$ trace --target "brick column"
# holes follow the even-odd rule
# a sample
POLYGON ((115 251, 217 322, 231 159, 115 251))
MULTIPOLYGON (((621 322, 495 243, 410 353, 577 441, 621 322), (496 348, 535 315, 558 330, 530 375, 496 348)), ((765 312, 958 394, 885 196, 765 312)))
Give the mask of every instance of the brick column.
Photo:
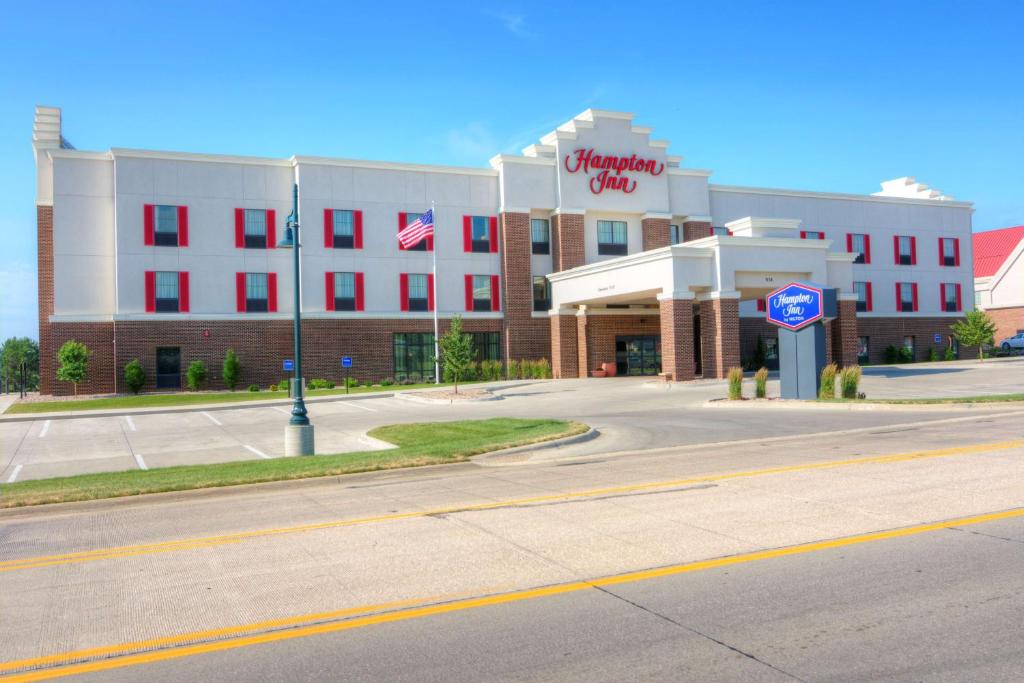
POLYGON ((505 212, 500 215, 501 237, 500 257, 501 261, 502 283, 501 291, 503 318, 502 325, 502 341, 505 360, 537 359, 550 357, 550 324, 546 319, 533 317, 532 271, 531 267, 532 239, 529 213, 520 212, 505 212))
POLYGON ((584 240, 584 216, 580 214, 556 214, 551 215, 551 251, 553 270, 556 272, 570 269, 583 265, 585 261, 584 240))
POLYGON ((643 251, 669 246, 670 242, 670 220, 666 218, 642 218, 642 227, 643 251))
POLYGON ((579 377, 577 324, 575 311, 566 311, 550 317, 552 369, 554 378, 563 379, 579 377))
POLYGON ((831 357, 830 362, 834 362, 842 367, 858 364, 858 333, 856 313, 856 302, 851 300, 838 300, 838 317, 829 323, 831 357))
POLYGON ((710 236, 712 233, 712 226, 710 222, 698 221, 685 221, 682 226, 683 234, 683 241, 686 242, 710 236))
POLYGON ((54 313, 53 206, 37 205, 38 280, 39 365, 39 390, 41 394, 54 395, 55 385, 56 362, 55 358, 56 350, 53 346, 52 327, 48 317, 54 313))
POLYGON ((740 366, 739 313, 739 298, 718 298, 700 300, 702 363, 703 378, 725 378, 729 368, 740 366))
POLYGON ((578 377, 583 378, 590 377, 588 337, 588 332, 587 327, 588 321, 586 313, 576 315, 577 327, 577 338, 578 358, 577 362, 578 372, 578 377))
POLYGON ((692 380, 695 376, 693 327, 693 299, 681 299, 665 298, 660 300, 660 314, 662 370, 667 379, 678 381, 692 380))

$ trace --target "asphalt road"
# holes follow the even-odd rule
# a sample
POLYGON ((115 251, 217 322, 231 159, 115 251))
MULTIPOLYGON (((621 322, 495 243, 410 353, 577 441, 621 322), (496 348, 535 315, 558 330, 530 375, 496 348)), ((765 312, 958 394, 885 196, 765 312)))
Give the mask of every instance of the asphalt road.
POLYGON ((1024 444, 1019 413, 965 415, 910 425, 712 446, 685 446, 486 466, 475 463, 254 487, 0 512, 0 672, 42 678, 83 673, 97 680, 752 680, 780 678, 863 680, 1019 680, 1023 664, 1020 637, 1024 527, 1024 444), (946 520, 956 529, 920 526, 946 520))

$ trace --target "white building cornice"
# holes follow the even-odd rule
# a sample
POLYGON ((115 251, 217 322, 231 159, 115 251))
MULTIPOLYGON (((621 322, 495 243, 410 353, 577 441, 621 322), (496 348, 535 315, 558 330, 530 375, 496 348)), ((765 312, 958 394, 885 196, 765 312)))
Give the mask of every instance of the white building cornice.
POLYGON ((742 193, 781 196, 826 199, 834 199, 869 202, 928 206, 940 208, 946 207, 967 208, 973 209, 973 202, 955 201, 946 201, 938 202, 931 200, 839 193, 786 189, 709 184, 708 188, 710 192, 742 193))

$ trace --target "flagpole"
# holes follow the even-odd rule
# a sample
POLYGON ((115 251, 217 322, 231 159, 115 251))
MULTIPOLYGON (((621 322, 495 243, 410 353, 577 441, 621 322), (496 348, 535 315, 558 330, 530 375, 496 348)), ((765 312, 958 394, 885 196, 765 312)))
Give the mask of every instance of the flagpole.
MULTIPOLYGON (((432 249, 433 269, 433 274, 432 281, 434 305, 433 309, 434 334, 435 340, 434 345, 435 367, 435 384, 440 384, 439 339, 439 328, 438 315, 439 301, 437 295, 437 272, 436 243, 432 249)), ((436 235, 438 222, 435 207, 434 201, 431 202, 431 213, 434 226, 432 234, 436 235)))

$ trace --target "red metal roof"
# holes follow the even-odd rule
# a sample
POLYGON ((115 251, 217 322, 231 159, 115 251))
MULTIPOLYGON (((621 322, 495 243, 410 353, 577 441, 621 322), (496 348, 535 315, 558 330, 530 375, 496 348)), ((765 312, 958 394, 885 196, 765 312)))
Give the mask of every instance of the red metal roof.
POLYGON ((973 233, 974 277, 988 277, 994 275, 1024 237, 1024 225, 977 233, 973 233))

